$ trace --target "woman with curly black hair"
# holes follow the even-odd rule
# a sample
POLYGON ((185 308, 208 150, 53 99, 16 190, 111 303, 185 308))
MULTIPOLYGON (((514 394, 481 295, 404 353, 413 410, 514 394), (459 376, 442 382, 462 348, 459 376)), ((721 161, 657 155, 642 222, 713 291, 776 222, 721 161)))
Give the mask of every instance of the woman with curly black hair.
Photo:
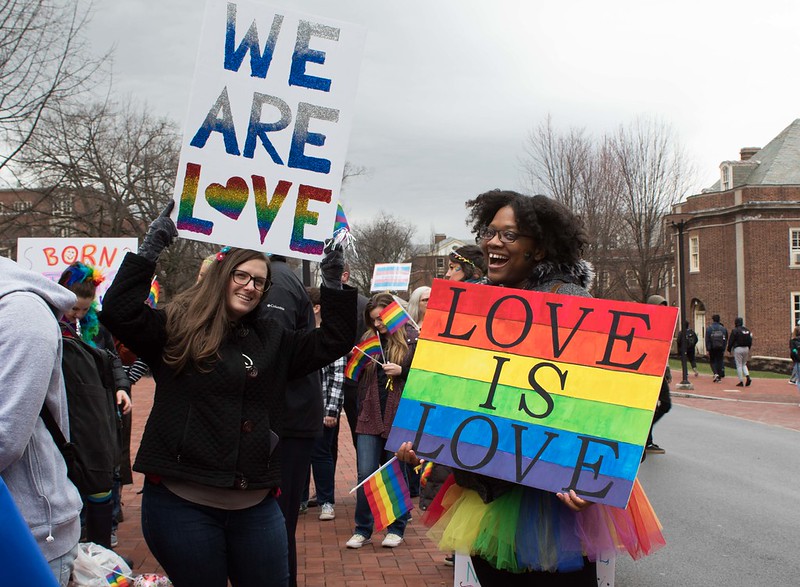
MULTIPOLYGON (((454 468, 452 477, 445 482, 422 520, 433 525, 430 535, 436 538, 441 549, 470 554, 477 577, 483 586, 571 586, 588 587, 597 585, 596 557, 607 548, 627 549, 635 558, 648 553, 664 543, 659 529, 639 524, 643 514, 648 521, 656 519, 637 483, 630 507, 623 509, 591 503, 574 492, 554 493, 454 468), (608 535, 625 537, 609 547, 608 535)), ((485 283, 497 286, 585 297, 591 297, 587 289, 593 278, 593 267, 580 257, 588 239, 581 219, 563 205, 545 196, 527 196, 511 191, 492 190, 466 202, 476 239, 488 263, 485 283)), ((403 443, 397 456, 406 463, 419 463, 410 443, 403 443)))

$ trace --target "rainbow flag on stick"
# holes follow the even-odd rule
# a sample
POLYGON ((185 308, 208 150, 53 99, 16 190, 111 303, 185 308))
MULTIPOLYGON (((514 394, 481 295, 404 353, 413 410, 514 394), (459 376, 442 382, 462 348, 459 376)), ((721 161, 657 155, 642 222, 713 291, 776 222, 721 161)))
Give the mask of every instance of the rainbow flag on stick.
POLYGON ((394 457, 382 466, 374 473, 351 490, 351 494, 362 486, 369 505, 374 517, 374 531, 379 531, 387 527, 398 518, 410 511, 413 507, 408 486, 396 456, 394 457))
POLYGON ((419 331, 419 326, 412 320, 410 316, 397 301, 394 301, 384 308, 380 315, 380 317, 390 333, 393 333, 402 327, 407 322, 411 322, 419 331))
POLYGON ((374 357, 379 357, 383 360, 383 355, 382 350, 378 336, 376 335, 361 342, 361 346, 354 346, 352 350, 352 354, 347 363, 345 369, 345 377, 353 380, 357 380, 363 368, 370 360, 378 364, 383 364, 374 357))
POLYGON ((343 228, 350 230, 349 225, 347 220, 341 203, 337 203, 337 210, 335 218, 334 229, 334 233, 343 228))

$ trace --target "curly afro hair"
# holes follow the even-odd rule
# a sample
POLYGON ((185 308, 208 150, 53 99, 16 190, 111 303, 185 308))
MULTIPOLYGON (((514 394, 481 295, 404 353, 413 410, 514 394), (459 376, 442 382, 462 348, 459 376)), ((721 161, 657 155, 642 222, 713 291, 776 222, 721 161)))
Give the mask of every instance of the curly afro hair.
POLYGON ((498 210, 509 205, 514 212, 520 232, 533 236, 536 245, 544 252, 543 260, 560 264, 573 264, 580 260, 584 248, 588 241, 588 237, 581 219, 564 205, 544 195, 527 196, 516 192, 496 189, 481 194, 466 203, 469 213, 467 224, 471 223, 473 232, 477 234, 480 229, 490 224, 498 210))

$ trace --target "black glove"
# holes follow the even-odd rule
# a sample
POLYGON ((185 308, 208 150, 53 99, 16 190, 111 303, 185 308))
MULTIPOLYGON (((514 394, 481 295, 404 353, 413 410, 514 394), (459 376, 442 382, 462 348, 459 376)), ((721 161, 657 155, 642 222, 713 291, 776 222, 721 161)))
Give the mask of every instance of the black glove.
POLYGON ((342 289, 341 279, 344 269, 344 254, 342 246, 334 245, 332 239, 327 240, 324 250, 325 255, 320 264, 323 286, 332 289, 342 289))
POLYGON ((176 227, 169 215, 174 207, 174 199, 165 208, 157 218, 151 223, 145 236, 138 250, 139 255, 153 262, 156 262, 161 252, 173 242, 178 235, 176 227))

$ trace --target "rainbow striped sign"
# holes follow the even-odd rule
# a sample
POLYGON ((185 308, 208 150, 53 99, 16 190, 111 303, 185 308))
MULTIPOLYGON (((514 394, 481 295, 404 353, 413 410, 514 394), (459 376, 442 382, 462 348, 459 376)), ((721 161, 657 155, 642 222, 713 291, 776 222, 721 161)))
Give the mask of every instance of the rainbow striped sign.
POLYGON ((409 489, 397 459, 393 458, 390 462, 383 466, 364 482, 363 489, 374 518, 374 531, 379 531, 387 527, 398 518, 412 509, 413 505, 410 495, 409 489))
POLYGON ((402 442, 412 440, 419 457, 465 470, 555 492, 574 489, 580 497, 622 508, 627 504, 652 420, 677 318, 677 308, 579 297, 435 280, 412 366, 386 447, 396 451, 402 442))

